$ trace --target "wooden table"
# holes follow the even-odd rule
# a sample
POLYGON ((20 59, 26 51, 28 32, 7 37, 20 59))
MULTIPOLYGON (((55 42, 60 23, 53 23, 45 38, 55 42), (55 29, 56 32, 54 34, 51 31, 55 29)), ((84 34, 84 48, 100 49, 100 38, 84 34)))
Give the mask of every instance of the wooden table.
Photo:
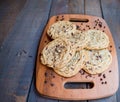
MULTIPOLYGON (((32 102, 70 102, 68 101, 53 100, 48 98, 43 97, 39 94, 37 92, 35 88, 35 65, 38 45, 39 43, 40 37, 45 26, 47 22, 47 21, 51 16, 59 14, 86 14, 93 15, 101 17, 105 19, 113 35, 113 39, 114 39, 117 51, 119 67, 120 65, 120 31, 120 0, 21 0, 4 0, 0 1, 0 102, 27 102, 25 101, 32 102)), ((117 93, 110 97, 102 99, 96 100, 92 100, 78 101, 81 102, 119 102, 120 98, 120 89, 118 89, 117 93)))

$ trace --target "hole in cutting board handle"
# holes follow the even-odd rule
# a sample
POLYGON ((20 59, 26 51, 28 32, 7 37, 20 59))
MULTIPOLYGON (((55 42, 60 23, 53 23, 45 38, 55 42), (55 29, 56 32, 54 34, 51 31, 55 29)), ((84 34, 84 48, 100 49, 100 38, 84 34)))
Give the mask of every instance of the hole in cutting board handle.
POLYGON ((92 82, 66 82, 64 85, 65 88, 68 89, 90 89, 94 87, 94 83, 92 82))
POLYGON ((70 18, 69 21, 72 22, 81 22, 86 23, 90 21, 88 19, 84 19, 80 18, 82 19, 78 18, 70 18))

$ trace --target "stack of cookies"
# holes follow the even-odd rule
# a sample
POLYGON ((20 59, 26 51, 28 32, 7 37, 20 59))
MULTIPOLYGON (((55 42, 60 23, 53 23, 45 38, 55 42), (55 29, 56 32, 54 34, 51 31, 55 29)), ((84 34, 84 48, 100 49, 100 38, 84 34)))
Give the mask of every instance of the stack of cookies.
POLYGON ((99 30, 90 30, 82 32, 81 31, 76 29, 76 25, 68 21, 58 21, 50 26, 47 31, 48 36, 51 37, 52 41, 47 44, 42 51, 41 56, 41 63, 51 68, 58 74, 65 77, 70 77, 75 75, 82 69, 86 71, 87 73, 92 74, 97 74, 101 73, 106 70, 109 66, 112 60, 112 57, 110 53, 107 48, 109 45, 109 39, 107 35, 103 32, 99 30))

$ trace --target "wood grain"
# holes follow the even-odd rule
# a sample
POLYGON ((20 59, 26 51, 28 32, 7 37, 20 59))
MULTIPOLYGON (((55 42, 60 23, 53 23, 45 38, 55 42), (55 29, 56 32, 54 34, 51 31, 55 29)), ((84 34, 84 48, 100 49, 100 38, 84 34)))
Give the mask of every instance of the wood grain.
MULTIPOLYGON (((101 0, 101 2, 103 13, 104 18, 108 24, 112 33, 113 39, 114 39, 117 52, 118 61, 119 65, 119 74, 120 72, 120 52, 119 54, 120 50, 120 8, 119 4, 120 6, 120 1, 118 0, 109 0, 108 2, 103 0, 101 0)), ((111 102, 119 102, 120 98, 120 88, 119 88, 116 95, 116 100, 115 97, 113 101, 108 101, 111 102)), ((120 82, 120 77, 119 79, 119 84, 120 82)))
POLYGON ((3 43, 0 49, 0 91, 1 89, 0 96, 0 101, 3 102, 26 102, 33 75, 34 67, 35 69, 35 64, 37 48, 37 44, 39 43, 39 39, 41 35, 41 33, 46 23, 48 18, 51 1, 49 0, 33 0, 28 0, 25 5, 25 6, 19 14, 16 19, 15 25, 14 25, 12 30, 3 43))
POLYGON ((45 29, 43 33, 42 37, 38 51, 37 61, 36 72, 36 87, 39 93, 40 93, 43 95, 45 95, 57 99, 55 98, 66 100, 81 100, 94 99, 101 98, 109 96, 113 94, 117 91, 118 87, 118 66, 116 52, 113 40, 111 34, 107 25, 103 19, 98 17, 88 16, 86 15, 59 15, 53 17, 49 20, 48 24, 45 29), (51 69, 41 64, 40 59, 40 54, 45 45, 50 41, 46 34, 46 31, 50 25, 52 25, 55 21, 56 23, 56 19, 56 18, 60 18, 57 21, 62 19, 61 18, 62 16, 63 16, 64 20, 70 20, 71 18, 80 19, 88 19, 89 22, 82 23, 82 26, 80 22, 73 22, 76 24, 81 27, 82 30, 88 30, 89 28, 85 25, 89 25, 91 30, 92 29, 97 29, 101 30, 107 34, 110 40, 110 45, 109 49, 112 55, 113 59, 112 63, 109 68, 109 69, 104 72, 101 76, 97 75, 93 75, 92 77, 85 77, 89 75, 86 73, 83 75, 79 73, 75 76, 70 78, 64 78, 58 75, 51 69), (69 89, 69 90, 64 88, 64 84, 67 82, 92 82, 94 83, 94 87, 91 89, 76 89, 78 90, 73 89, 69 89), (95 20, 102 22, 102 26, 99 25, 99 24, 96 26, 95 20), (105 82, 106 80, 107 84, 101 84, 105 82), (113 83, 112 85, 111 83, 111 79, 113 83), (102 81, 100 80, 102 77, 102 81), (107 77, 104 77, 105 76, 107 77), (104 90, 105 89, 107 90, 104 90))
POLYGON ((9 34, 12 29, 13 25, 15 24, 16 18, 19 13, 24 6, 24 5, 26 1, 27 0, 21 0, 23 1, 17 0, 1 0, 0 3, 0 46, 4 40, 8 34, 9 34))

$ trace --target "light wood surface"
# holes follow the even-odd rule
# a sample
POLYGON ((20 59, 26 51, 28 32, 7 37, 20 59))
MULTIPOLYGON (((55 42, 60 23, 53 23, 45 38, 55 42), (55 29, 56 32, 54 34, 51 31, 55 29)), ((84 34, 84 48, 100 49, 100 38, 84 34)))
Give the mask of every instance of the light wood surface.
POLYGON ((118 87, 118 63, 116 54, 116 50, 114 44, 111 33, 107 25, 103 19, 99 17, 84 15, 70 14, 66 15, 62 14, 64 15, 55 16, 51 17, 45 29, 44 30, 39 46, 37 59, 36 68, 36 87, 38 92, 43 95, 57 99, 70 100, 84 100, 101 98, 106 97, 112 95, 117 91, 118 87), (80 29, 84 30, 93 29, 97 29, 101 30, 106 33, 109 37, 110 41, 110 45, 108 49, 109 49, 112 55, 113 59, 111 64, 109 68, 105 72, 100 75, 95 75, 89 76, 89 74, 85 73, 84 74, 79 73, 75 76, 70 78, 65 78, 58 75, 51 69, 41 64, 39 57, 41 52, 44 47, 50 40, 47 36, 46 31, 49 26, 55 22, 59 20, 78 20, 81 22, 72 22, 74 23, 79 26, 80 26, 80 29), (93 88, 83 89, 66 89, 64 86, 65 82, 66 84, 68 82, 91 82, 94 84, 93 88), (102 23, 102 24, 99 23, 96 25, 95 21, 98 21, 102 23), (84 22, 82 21, 87 21, 88 19, 88 22, 84 22))

